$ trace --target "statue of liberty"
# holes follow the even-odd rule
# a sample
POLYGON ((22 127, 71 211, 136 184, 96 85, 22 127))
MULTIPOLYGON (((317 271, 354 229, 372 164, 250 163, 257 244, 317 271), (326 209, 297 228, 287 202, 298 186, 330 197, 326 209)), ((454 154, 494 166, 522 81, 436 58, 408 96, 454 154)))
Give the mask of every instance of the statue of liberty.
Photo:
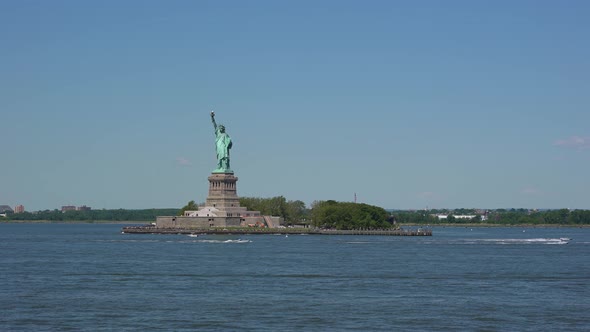
POLYGON ((214 126, 216 137, 217 168, 212 173, 234 173, 230 168, 230 150, 232 147, 232 142, 230 137, 225 131, 225 127, 221 124, 218 126, 215 120, 215 114, 212 110, 211 114, 211 118, 214 126))

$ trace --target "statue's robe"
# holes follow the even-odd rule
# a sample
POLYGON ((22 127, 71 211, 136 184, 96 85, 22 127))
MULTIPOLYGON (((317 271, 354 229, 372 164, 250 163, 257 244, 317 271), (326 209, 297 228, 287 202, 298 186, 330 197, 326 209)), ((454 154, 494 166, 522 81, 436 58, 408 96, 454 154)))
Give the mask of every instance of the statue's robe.
POLYGON ((222 133, 218 128, 216 131, 216 149, 218 162, 219 161, 223 159, 229 159, 229 150, 230 150, 232 146, 232 142, 230 136, 226 133, 222 133))

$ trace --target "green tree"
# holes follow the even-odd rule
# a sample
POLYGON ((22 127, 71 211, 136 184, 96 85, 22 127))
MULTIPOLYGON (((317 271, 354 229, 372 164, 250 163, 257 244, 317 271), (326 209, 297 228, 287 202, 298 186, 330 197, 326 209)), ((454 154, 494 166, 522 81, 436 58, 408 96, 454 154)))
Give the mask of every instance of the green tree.
POLYGON ((269 198, 247 197, 240 197, 240 205, 252 211, 260 211, 261 214, 266 215, 279 216, 283 218, 286 222, 290 224, 298 222, 307 217, 308 211, 305 206, 305 203, 299 200, 293 201, 287 201, 285 197, 281 196, 277 196, 269 198))
POLYGON ((332 200, 313 202, 311 211, 312 223, 315 227, 343 229, 367 229, 388 228, 392 226, 388 221, 390 215, 382 208, 365 204, 361 204, 346 202, 337 202, 332 200))
POLYGON ((287 201, 286 212, 287 218, 284 220, 289 224, 300 222, 304 220, 307 212, 304 201, 299 200, 294 201, 287 201))
POLYGON ((185 214, 183 213, 186 211, 193 211, 198 210, 198 205, 194 202, 196 201, 192 200, 188 202, 187 205, 183 206, 180 211, 177 215, 181 216, 185 214))

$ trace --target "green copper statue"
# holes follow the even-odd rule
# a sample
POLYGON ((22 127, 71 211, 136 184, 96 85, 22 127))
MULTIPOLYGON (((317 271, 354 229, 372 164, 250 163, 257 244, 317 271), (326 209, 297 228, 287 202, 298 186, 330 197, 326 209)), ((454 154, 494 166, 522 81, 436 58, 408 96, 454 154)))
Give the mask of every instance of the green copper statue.
POLYGON ((232 142, 230 137, 225 131, 225 126, 220 124, 219 127, 215 120, 215 114, 212 110, 211 114, 211 118, 214 126, 216 137, 217 168, 212 173, 234 173, 230 168, 230 150, 232 147, 232 142))

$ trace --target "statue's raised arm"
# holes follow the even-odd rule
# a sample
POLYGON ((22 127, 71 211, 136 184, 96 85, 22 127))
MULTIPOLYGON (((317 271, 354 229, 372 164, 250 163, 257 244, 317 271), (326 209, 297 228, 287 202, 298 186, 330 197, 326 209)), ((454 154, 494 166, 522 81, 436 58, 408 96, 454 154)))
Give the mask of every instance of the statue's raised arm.
POLYGON ((211 113, 211 116, 212 122, 214 126, 215 131, 217 131, 217 126, 214 116, 215 118, 215 115, 214 111, 211 111, 210 115, 211 113))

